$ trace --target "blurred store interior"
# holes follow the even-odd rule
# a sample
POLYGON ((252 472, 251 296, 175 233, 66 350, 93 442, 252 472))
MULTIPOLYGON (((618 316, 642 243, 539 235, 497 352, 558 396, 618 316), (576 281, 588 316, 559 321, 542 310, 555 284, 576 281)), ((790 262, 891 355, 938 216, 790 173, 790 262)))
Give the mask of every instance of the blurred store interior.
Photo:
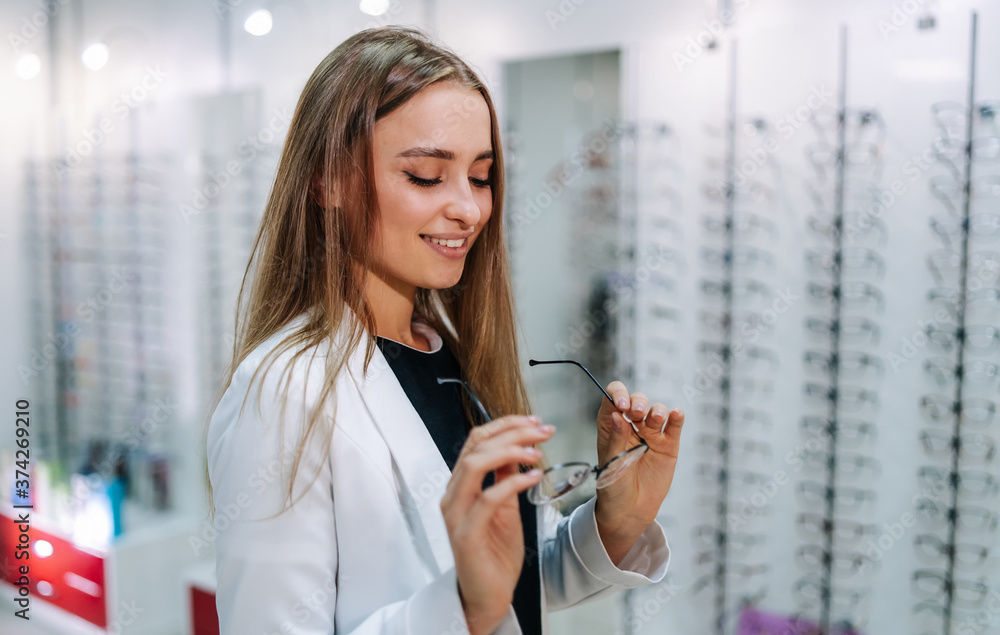
POLYGON ((173 634, 212 632, 214 526, 208 519, 203 437, 208 405, 231 352, 234 304, 293 109, 307 77, 329 50, 360 29, 393 23, 421 26, 472 63, 488 83, 502 120, 508 189, 504 218, 524 339, 522 357, 536 412, 560 430, 545 449, 552 460, 596 459, 594 419, 600 396, 580 373, 526 365, 529 357, 579 359, 605 384, 615 379, 687 413, 682 459, 660 518, 672 550, 665 581, 549 616, 553 634, 994 633, 1000 629, 1000 462, 995 458, 1000 416, 1000 3, 983 0, 622 0, 362 0, 5 0, 0 9, 7 44, 0 47, 0 263, 2 292, 0 390, 0 537, 0 632, 173 634), (30 624, 17 618, 14 512, 18 501, 16 412, 30 410, 30 492, 35 530, 30 624))

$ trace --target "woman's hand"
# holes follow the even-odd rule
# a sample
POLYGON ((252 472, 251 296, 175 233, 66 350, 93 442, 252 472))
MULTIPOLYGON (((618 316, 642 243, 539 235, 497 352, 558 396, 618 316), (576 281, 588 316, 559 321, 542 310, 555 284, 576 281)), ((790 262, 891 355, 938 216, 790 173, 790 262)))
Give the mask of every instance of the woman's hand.
POLYGON ((454 555, 457 579, 467 623, 473 635, 492 632, 507 614, 524 561, 525 551, 518 495, 541 480, 541 470, 520 473, 519 464, 533 465, 541 456, 531 445, 551 439, 555 427, 540 425, 540 418, 511 415, 473 428, 461 451, 441 502, 441 507, 454 555), (495 484, 483 490, 482 483, 487 474, 495 469, 495 484))
POLYGON ((661 403, 652 403, 643 393, 637 392, 630 395, 622 381, 612 381, 606 389, 615 402, 614 406, 604 398, 597 419, 598 437, 597 446, 599 463, 603 464, 618 454, 635 446, 639 441, 630 423, 622 415, 623 411, 635 424, 639 434, 650 447, 616 482, 597 491, 595 514, 602 541, 613 563, 617 565, 642 533, 654 520, 671 486, 678 457, 681 429, 684 422, 684 412, 678 409, 671 410, 661 403))

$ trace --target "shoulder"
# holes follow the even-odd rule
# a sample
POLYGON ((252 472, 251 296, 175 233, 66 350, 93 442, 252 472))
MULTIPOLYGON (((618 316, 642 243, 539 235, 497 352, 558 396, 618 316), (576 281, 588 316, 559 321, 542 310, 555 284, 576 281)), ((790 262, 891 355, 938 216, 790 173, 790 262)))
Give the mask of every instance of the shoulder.
POLYGON ((307 315, 302 313, 258 345, 236 368, 229 386, 224 392, 209 421, 207 440, 207 450, 210 464, 230 447, 256 445, 262 451, 269 446, 294 446, 301 437, 307 418, 320 400, 327 382, 327 358, 330 352, 330 337, 318 344, 296 343, 289 346, 282 344, 306 323, 307 315))

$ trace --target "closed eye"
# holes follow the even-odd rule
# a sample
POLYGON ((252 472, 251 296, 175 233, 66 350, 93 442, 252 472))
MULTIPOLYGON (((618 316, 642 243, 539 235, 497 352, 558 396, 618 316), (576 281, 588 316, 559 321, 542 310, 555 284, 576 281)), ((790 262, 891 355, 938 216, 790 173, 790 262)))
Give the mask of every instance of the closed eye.
POLYGON ((441 178, 431 179, 424 179, 416 176, 408 172, 403 172, 409 177, 409 181, 418 186, 423 187, 430 187, 437 184, 441 182, 441 178))
MULTIPOLYGON (((431 187, 441 183, 441 178, 429 179, 423 179, 411 173, 404 171, 410 182, 420 187, 431 187)), ((470 182, 472 182, 475 187, 483 189, 490 188, 492 184, 490 180, 484 179, 469 178, 470 182)))

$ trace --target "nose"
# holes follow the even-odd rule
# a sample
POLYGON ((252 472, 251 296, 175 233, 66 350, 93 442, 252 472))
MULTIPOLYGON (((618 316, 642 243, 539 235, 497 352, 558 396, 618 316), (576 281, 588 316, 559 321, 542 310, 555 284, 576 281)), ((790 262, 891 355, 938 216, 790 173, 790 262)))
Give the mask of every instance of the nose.
POLYGON ((479 223, 482 213, 473 195, 472 186, 466 178, 450 189, 450 194, 445 211, 446 218, 457 221, 469 226, 474 226, 479 223))

